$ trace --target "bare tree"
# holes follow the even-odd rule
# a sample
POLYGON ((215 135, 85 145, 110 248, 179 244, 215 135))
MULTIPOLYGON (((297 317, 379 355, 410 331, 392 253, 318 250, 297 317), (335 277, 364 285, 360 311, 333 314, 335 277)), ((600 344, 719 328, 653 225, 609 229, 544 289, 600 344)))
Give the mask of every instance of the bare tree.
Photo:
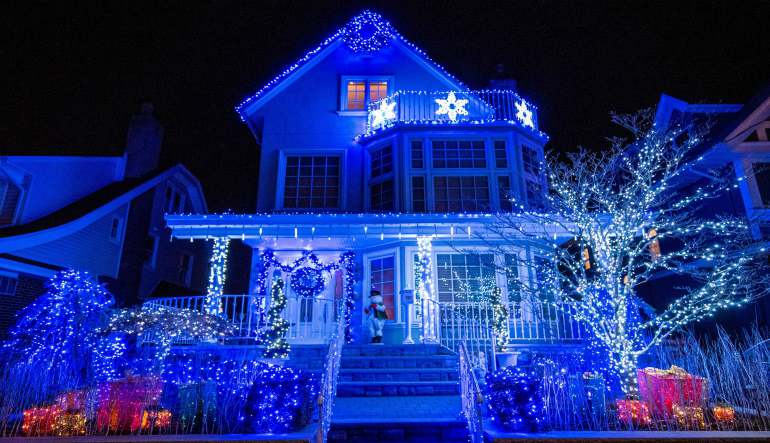
POLYGON ((766 251, 752 239, 746 220, 708 215, 703 204, 735 186, 740 179, 730 170, 704 170, 703 159, 695 154, 707 134, 707 125, 691 125, 662 129, 654 127, 652 110, 645 110, 631 115, 612 115, 612 121, 632 132, 631 139, 610 139, 611 148, 603 152, 590 152, 582 149, 562 161, 550 156, 543 167, 549 186, 545 209, 537 211, 520 206, 516 212, 499 216, 492 230, 499 249, 510 249, 513 245, 530 244, 536 252, 524 259, 528 268, 537 274, 536 287, 526 279, 519 279, 521 293, 541 296, 579 321, 608 352, 611 370, 619 376, 625 394, 634 395, 637 389, 636 371, 638 358, 686 324, 711 316, 719 310, 740 305, 764 293, 758 270, 765 262, 758 257, 766 251), (680 275, 687 284, 676 288, 667 288, 668 306, 651 316, 639 315, 639 289, 662 273, 680 275), (697 186, 685 185, 687 177, 698 177, 697 186))

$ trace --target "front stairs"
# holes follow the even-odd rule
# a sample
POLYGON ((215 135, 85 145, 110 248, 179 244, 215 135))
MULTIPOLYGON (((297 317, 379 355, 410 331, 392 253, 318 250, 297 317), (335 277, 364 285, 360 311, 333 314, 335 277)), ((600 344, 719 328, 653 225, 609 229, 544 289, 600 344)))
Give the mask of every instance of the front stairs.
POLYGON ((468 435, 466 423, 461 414, 457 355, 439 345, 417 344, 413 345, 345 345, 343 351, 329 437, 329 442, 468 442, 468 435))

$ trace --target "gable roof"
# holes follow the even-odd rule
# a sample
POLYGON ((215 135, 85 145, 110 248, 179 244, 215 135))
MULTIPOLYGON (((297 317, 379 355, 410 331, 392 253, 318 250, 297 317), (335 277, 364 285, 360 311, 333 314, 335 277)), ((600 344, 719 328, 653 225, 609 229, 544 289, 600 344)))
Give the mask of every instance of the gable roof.
POLYGON ((69 205, 41 218, 25 224, 7 227, 0 229, 0 251, 15 250, 50 241, 69 234, 124 205, 173 176, 185 177, 190 183, 191 190, 199 195, 193 200, 198 202, 197 211, 203 213, 207 212, 205 199, 200 183, 194 175, 182 165, 179 164, 160 172, 152 173, 143 177, 129 178, 109 185, 69 205))
POLYGON ((242 101, 234 108, 244 122, 246 112, 257 108, 270 99, 278 90, 278 86, 287 84, 296 79, 342 44, 346 44, 353 51, 359 53, 373 53, 390 44, 395 44, 405 49, 407 53, 453 87, 459 90, 467 89, 465 85, 440 65, 434 61, 422 50, 398 33, 387 20, 377 13, 365 9, 362 13, 352 18, 349 22, 323 41, 315 48, 309 51, 293 64, 289 66, 253 94, 242 101))

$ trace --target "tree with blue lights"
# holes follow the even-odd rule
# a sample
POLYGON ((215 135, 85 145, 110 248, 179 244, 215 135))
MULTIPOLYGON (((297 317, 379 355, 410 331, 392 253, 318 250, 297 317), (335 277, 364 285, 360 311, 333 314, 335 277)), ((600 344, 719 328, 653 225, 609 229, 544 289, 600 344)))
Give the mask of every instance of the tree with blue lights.
POLYGON ((271 305, 267 314, 267 328, 262 337, 266 344, 265 356, 268 358, 288 358, 290 347, 286 337, 289 326, 288 322, 283 318, 283 312, 286 307, 287 302, 284 287, 284 281, 279 277, 273 280, 271 292, 271 305))
POLYGON ((639 357, 689 323, 713 316, 717 311, 742 305, 765 293, 767 285, 762 285, 765 249, 753 241, 746 220, 705 215, 704 204, 735 188, 744 177, 736 177, 732 171, 710 171, 696 151, 706 140, 708 127, 697 124, 660 129, 653 124, 654 111, 647 110, 629 115, 612 115, 613 122, 630 131, 630 139, 611 139, 611 149, 601 152, 577 151, 561 161, 552 156, 542 167, 544 180, 548 181, 547 209, 534 211, 518 203, 516 212, 500 216, 492 231, 502 238, 529 241, 537 251, 525 261, 529 271, 537 276, 534 286, 524 277, 517 282, 523 294, 541 298, 580 322, 594 342, 608 357, 609 371, 619 377, 623 392, 632 396, 637 392, 636 368, 639 357), (654 316, 643 312, 639 289, 662 272, 686 277, 687 284, 667 291, 671 302, 654 316), (682 179, 693 174, 698 177, 697 186, 681 187, 682 179))
POLYGON ((94 379, 93 362, 98 356, 96 350, 101 340, 100 329, 105 319, 106 311, 114 302, 113 296, 87 272, 67 270, 56 274, 47 282, 47 292, 21 311, 18 322, 10 331, 10 338, 2 347, 11 366, 25 368, 36 376, 43 385, 61 388, 75 388, 94 379))

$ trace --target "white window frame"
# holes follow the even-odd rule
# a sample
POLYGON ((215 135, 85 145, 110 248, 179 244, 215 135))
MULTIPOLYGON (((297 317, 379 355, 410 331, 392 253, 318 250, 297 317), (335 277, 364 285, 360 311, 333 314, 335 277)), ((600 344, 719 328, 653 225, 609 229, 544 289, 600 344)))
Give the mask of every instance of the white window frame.
POLYGON ((338 199, 338 207, 321 209, 311 208, 305 208, 312 210, 327 210, 331 209, 344 210, 347 206, 347 194, 346 190, 347 178, 347 151, 344 149, 320 149, 316 150, 300 149, 282 149, 279 154, 278 176, 276 182, 276 199, 274 207, 278 210, 297 210, 302 208, 284 208, 285 177, 286 171, 286 158, 290 156, 312 157, 319 156, 336 156, 340 158, 340 177, 338 199))
POLYGON ((368 109, 370 102, 370 82, 387 82, 388 92, 388 96, 392 94, 395 90, 394 76, 390 75, 361 76, 351 75, 344 75, 340 77, 339 109, 337 113, 343 116, 364 116, 368 115, 368 109), (365 101, 363 110, 348 110, 347 95, 347 84, 350 82, 365 82, 365 101))
POLYGON ((14 281, 14 289, 12 293, 4 292, 0 292, 0 296, 4 296, 5 297, 10 296, 14 296, 18 289, 19 281, 19 277, 18 273, 14 273, 0 270, 0 279, 6 279, 14 281))
POLYGON ((401 206, 399 197, 400 184, 397 178, 399 175, 397 171, 401 161, 399 157, 398 140, 394 137, 389 137, 381 142, 366 148, 365 163, 365 173, 366 183, 364 195, 364 207, 368 210, 373 210, 371 206, 371 186, 390 180, 393 182, 393 208, 390 210, 384 210, 381 212, 398 211, 401 206), (391 156, 392 168, 390 172, 373 178, 371 168, 372 152, 387 147, 389 145, 391 149, 391 156))
POLYGON ((10 224, 4 224, 0 223, 0 226, 13 226, 18 220, 25 195, 25 189, 13 181, 8 177, 3 178, 3 175, 0 175, 0 207, 4 206, 8 188, 13 186, 19 190, 19 196, 10 219, 10 224))

